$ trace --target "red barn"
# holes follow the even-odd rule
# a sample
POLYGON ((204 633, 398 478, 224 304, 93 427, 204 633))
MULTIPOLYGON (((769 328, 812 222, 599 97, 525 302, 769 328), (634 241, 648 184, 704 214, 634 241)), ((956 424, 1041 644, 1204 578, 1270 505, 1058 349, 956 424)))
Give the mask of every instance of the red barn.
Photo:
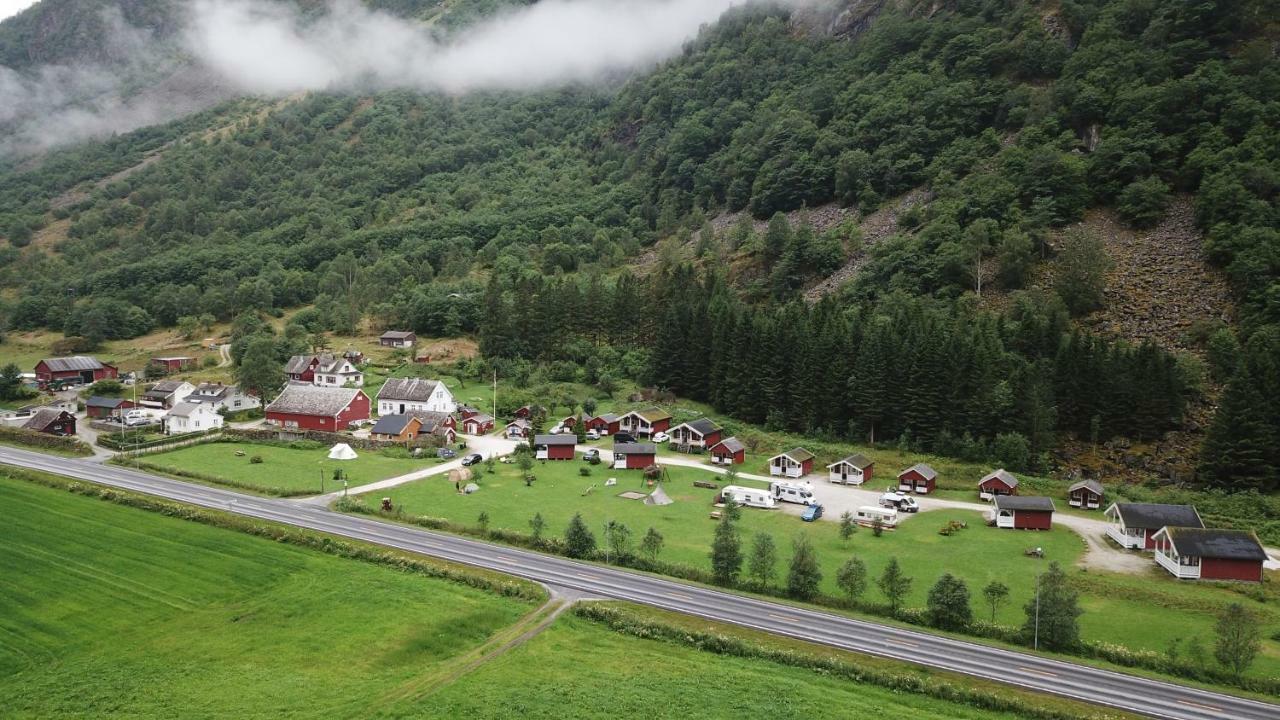
POLYGON ((152 367, 167 374, 175 373, 195 366, 195 358, 184 356, 173 356, 169 357, 155 357, 150 359, 150 363, 152 367))
POLYGON ((740 464, 745 463, 745 445, 734 436, 720 441, 709 449, 712 463, 721 465, 740 464))
POLYGON ((994 498, 996 527, 1001 528, 1048 530, 1052 528, 1052 518, 1055 508, 1052 500, 1048 497, 1032 496, 1017 496, 1001 495, 994 498))
POLYGON ((713 421, 707 418, 703 418, 682 424, 669 431, 671 447, 685 451, 708 449, 720 441, 724 430, 713 421))
POLYGON ((770 475, 796 478, 806 476, 812 472, 814 454, 803 448, 796 448, 790 451, 772 457, 769 461, 770 475))
POLYGON ((611 435, 620 431, 620 419, 617 415, 609 413, 599 416, 589 418, 585 420, 585 429, 589 431, 593 430, 602 435, 611 435))
POLYGON ((620 443, 613 446, 613 468, 618 469, 643 469, 656 464, 656 445, 652 443, 620 443))
POLYGON ((71 436, 76 434, 76 417, 65 410, 43 407, 36 410, 29 420, 22 425, 23 429, 60 436, 71 436))
POLYGON ((575 435, 546 435, 535 435, 533 442, 536 459, 549 460, 573 460, 575 452, 576 440, 575 435))
POLYGON ((919 463, 905 470, 898 474, 898 490, 905 492, 914 492, 920 494, 927 494, 933 492, 936 488, 937 473, 929 464, 919 463))
POLYGON ((105 379, 114 379, 118 377, 118 371, 116 367, 101 362, 94 357, 86 356, 72 356, 42 359, 33 370, 38 384, 42 389, 53 383, 75 383, 88 384, 105 379))
POLYGON ((348 429, 352 421, 370 419, 370 399, 358 388, 325 387, 306 384, 289 384, 275 400, 265 408, 267 423, 286 429, 295 429, 337 432, 348 429))
POLYGON ((1111 521, 1106 530, 1107 535, 1124 548, 1149 550, 1155 548, 1154 536, 1163 527, 1203 528, 1204 524, 1194 506, 1150 503, 1115 503, 1105 510, 1106 517, 1111 521))
POLYGON ((1227 580, 1261 582, 1263 578, 1263 568, 1268 556, 1254 534, 1243 530, 1210 529, 1191 527, 1166 527, 1154 533, 1155 561, 1176 577, 1182 579, 1227 580))
POLYGON ((1016 495, 1019 482, 1014 476, 1003 469, 999 469, 983 477, 979 484, 979 491, 980 499, 989 501, 998 496, 1009 496, 1016 495))

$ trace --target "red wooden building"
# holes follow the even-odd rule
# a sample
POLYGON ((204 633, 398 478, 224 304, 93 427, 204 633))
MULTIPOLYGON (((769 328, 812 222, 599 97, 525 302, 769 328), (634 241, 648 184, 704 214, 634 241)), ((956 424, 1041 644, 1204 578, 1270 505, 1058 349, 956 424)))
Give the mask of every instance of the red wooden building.
POLYGON ((643 469, 656 464, 656 445, 652 443, 620 443, 613 446, 613 468, 618 469, 643 469))
POLYGON ((1001 528, 1048 530, 1052 528, 1052 518, 1055 508, 1051 498, 1039 496, 1021 496, 999 495, 994 498, 996 527, 1001 528))
POLYGON ((557 435, 544 434, 535 436, 533 442, 536 459, 549 460, 573 460, 575 453, 576 437, 572 435, 561 434, 557 435))
POLYGON ((1084 509, 1098 509, 1103 501, 1104 489, 1099 481, 1092 479, 1085 479, 1071 485, 1068 489, 1069 506, 1084 509))
POLYGON ((52 383, 75 383, 88 384, 105 379, 114 379, 118 377, 117 367, 103 363, 91 356, 71 356, 69 357, 47 358, 42 360, 35 366, 34 371, 38 385, 43 389, 52 383))
POLYGON ((483 435, 492 432, 495 426, 494 418, 486 414, 476 412, 475 414, 464 415, 462 422, 462 431, 467 434, 478 435, 483 435))
POLYGON ((1012 474, 1003 469, 999 469, 983 477, 979 484, 979 493, 982 500, 991 500, 998 496, 1005 496, 1016 495, 1019 482, 1012 474))
POLYGON ((505 426, 504 432, 508 438, 527 438, 531 430, 531 423, 525 418, 517 418, 505 426))
POLYGON ((119 416, 126 410, 136 407, 135 403, 129 399, 92 396, 85 403, 87 416, 94 419, 112 416, 119 416))
POLYGON ((718 442, 709 449, 712 463, 721 465, 740 464, 745 463, 745 445, 735 437, 729 437, 718 442))
POLYGON ((708 418, 702 418, 676 426, 670 430, 670 446, 675 449, 686 450, 704 450, 713 446, 721 440, 723 433, 723 429, 713 421, 708 418))
POLYGON ((154 368, 166 374, 176 373, 188 369, 194 368, 196 361, 195 357, 181 356, 172 356, 168 357, 154 357, 150 359, 150 365, 154 368))
POLYGON ((370 400, 361 389, 353 388, 325 387, 306 384, 289 384, 265 410, 267 423, 286 429, 310 430, 337 432, 349 429, 350 423, 356 420, 368 420, 370 415, 370 400))
POLYGON ((1106 530, 1107 535, 1125 548, 1150 550, 1155 548, 1154 536, 1163 527, 1176 527, 1204 528, 1204 524, 1195 506, 1151 503, 1114 503, 1105 510, 1105 516, 1111 521, 1106 530))
POLYGON ((670 428, 672 416, 664 410, 655 407, 643 410, 634 410, 619 416, 619 429, 636 437, 649 437, 660 432, 665 432, 670 428))
POLYGON ((29 420, 22 425, 22 429, 49 434, 63 436, 76 435, 76 417, 67 411, 54 408, 43 407, 36 410, 29 420))
POLYGON ((620 419, 617 415, 610 413, 585 419, 585 429, 589 431, 593 430, 602 435, 612 435, 620 431, 620 419))
POLYGON ((919 463, 897 474, 899 491, 910 492, 921 494, 926 494, 936 491, 937 472, 929 465, 925 463, 919 463))
POLYGON ((1264 564, 1268 558, 1265 551, 1253 533, 1248 531, 1186 527, 1166 527, 1154 533, 1155 561, 1179 579, 1225 580, 1262 582, 1264 564))
POLYGON ((827 466, 829 481, 833 483, 859 485, 871 481, 874 473, 874 462, 862 454, 853 454, 827 466))

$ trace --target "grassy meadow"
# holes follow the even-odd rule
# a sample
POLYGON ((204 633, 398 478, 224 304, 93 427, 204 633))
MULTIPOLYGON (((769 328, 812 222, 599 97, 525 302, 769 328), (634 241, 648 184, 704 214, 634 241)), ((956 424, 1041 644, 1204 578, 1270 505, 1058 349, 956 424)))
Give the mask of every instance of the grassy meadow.
POLYGON ((530 605, 459 585, 79 496, 17 480, 0 478, 0 503, 5 515, 0 531, 5 548, 0 565, 0 704, 6 717, 214 717, 352 717, 426 673, 439 670, 532 610, 530 605))
POLYGON ((195 473, 212 478, 221 478, 240 487, 248 486, 266 491, 279 490, 291 493, 320 492, 322 475, 324 480, 324 492, 331 492, 342 489, 332 481, 334 470, 340 468, 346 473, 353 487, 425 469, 438 461, 434 458, 410 459, 389 456, 373 451, 357 450, 358 458, 350 461, 328 460, 328 448, 305 449, 240 442, 210 442, 145 456, 142 460, 149 466, 174 471, 195 473), (254 455, 263 458, 261 463, 250 462, 254 455))

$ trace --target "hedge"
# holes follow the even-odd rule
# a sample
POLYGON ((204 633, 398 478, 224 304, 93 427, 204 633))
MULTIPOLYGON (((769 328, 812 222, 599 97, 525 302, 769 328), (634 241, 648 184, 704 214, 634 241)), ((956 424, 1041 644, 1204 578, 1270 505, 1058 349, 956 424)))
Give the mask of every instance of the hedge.
POLYGON ((0 474, 48 487, 206 525, 240 532, 341 557, 384 566, 429 577, 446 580, 503 596, 528 601, 542 601, 546 599, 544 591, 534 583, 456 567, 445 563, 371 545, 334 538, 319 532, 212 511, 197 507, 48 474, 5 467, 0 474))
POLYGON ((117 451, 126 452, 156 448, 188 441, 222 432, 217 428, 208 430, 176 435, 166 435, 153 439, 139 442, 131 439, 126 435, 123 439, 119 437, 110 435, 99 435, 96 441, 98 445, 117 451))
POLYGON ((317 494, 312 490, 278 488, 274 487, 265 487, 192 471, 160 465, 143 461, 135 457, 118 457, 108 461, 114 464, 174 477, 190 479, 205 483, 243 490, 281 498, 306 496, 317 494))
POLYGON ((0 440, 15 444, 34 448, 55 450, 83 456, 92 455, 93 451, 89 445, 73 436, 61 436, 49 434, 12 426, 0 425, 0 440))

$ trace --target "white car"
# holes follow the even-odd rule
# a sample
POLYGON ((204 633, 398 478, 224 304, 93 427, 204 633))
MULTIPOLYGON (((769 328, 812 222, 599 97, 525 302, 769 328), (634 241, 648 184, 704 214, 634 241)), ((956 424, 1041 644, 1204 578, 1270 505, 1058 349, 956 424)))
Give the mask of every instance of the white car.
POLYGON ((652 441, 659 443, 663 442, 667 442, 670 438, 668 434, 664 432, 656 432, 652 437, 652 441))
POLYGON ((588 430, 585 434, 585 438, 589 441, 593 441, 597 440, 601 437, 598 432, 594 430, 588 430))
POLYGON ((556 435, 563 433, 563 426, 557 425, 549 430, 549 434, 556 435))

